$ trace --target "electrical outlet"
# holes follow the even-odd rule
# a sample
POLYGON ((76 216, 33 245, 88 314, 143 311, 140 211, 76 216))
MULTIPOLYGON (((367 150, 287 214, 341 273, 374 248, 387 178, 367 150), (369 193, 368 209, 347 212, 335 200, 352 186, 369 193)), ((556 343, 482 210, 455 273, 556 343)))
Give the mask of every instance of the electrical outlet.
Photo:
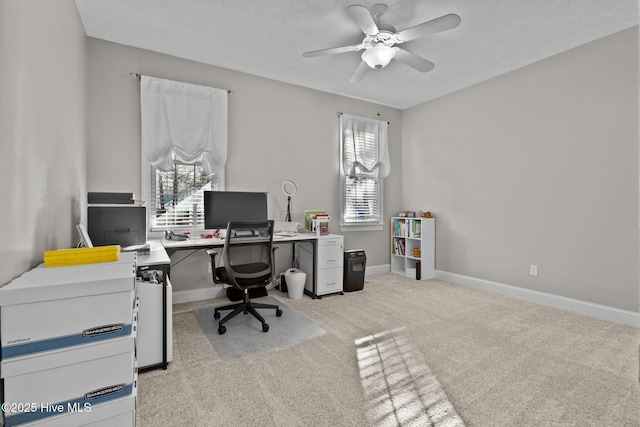
POLYGON ((530 269, 529 274, 532 276, 538 276, 538 266, 536 265, 530 265, 530 269))

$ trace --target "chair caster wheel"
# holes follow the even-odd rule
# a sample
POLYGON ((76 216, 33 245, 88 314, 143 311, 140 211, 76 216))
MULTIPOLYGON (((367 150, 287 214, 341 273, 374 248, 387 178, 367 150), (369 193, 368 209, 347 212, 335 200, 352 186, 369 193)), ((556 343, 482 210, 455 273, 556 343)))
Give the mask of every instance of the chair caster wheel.
POLYGON ((221 335, 223 335, 226 331, 226 327, 224 326, 220 326, 218 329, 218 333, 221 335))
POLYGON ((276 315, 277 317, 281 317, 283 313, 283 311, 279 309, 276 310, 276 315))
POLYGON ((214 319, 216 319, 216 320, 220 318, 221 316, 219 312, 214 312, 214 319))
POLYGON ((265 323, 262 328, 263 332, 268 332, 269 328, 269 325, 265 323))

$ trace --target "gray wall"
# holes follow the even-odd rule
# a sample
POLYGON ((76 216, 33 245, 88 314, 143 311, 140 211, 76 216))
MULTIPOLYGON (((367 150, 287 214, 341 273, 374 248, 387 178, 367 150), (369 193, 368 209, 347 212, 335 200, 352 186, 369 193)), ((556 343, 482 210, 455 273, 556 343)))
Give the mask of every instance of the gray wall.
POLYGON ((0 286, 42 262, 44 250, 72 247, 78 242, 74 225, 81 221, 86 205, 86 144, 85 77, 86 38, 73 0, 61 0, 54 2, 47 0, 1 0, 0 10, 0 180, 4 189, 3 205, 0 211, 0 222, 3 226, 0 249, 0 286))
MULTIPOLYGON (((638 311, 638 33, 634 28, 406 111, 382 108, 382 118, 391 121, 392 175, 385 181, 386 217, 402 209, 430 209, 437 217, 437 269, 630 310, 638 311), (528 275, 529 263, 541 268, 537 279, 528 275)), ((294 219, 300 219, 304 208, 325 208, 338 213, 337 111, 373 117, 378 108, 372 104, 96 40, 85 38, 73 0, 3 0, 0 4, 0 174, 7 197, 0 219, 5 226, 0 253, 0 286, 42 261, 43 251, 74 246, 77 240, 74 224, 85 219, 86 191, 130 191, 140 194, 139 106, 137 81, 129 76, 130 71, 230 89, 230 146, 227 188, 269 190, 272 216, 284 218, 285 198, 279 194, 282 180, 294 179, 301 188, 293 203, 294 219)), ((379 233, 346 233, 347 248, 365 247, 370 265, 388 265, 388 228, 379 233)))
POLYGON ((635 27, 439 99, 404 111, 403 198, 409 208, 430 210, 436 215, 436 269, 443 271, 554 294, 632 311, 639 311, 638 232, 638 31, 635 27), (539 277, 529 276, 529 264, 539 265, 539 277))
MULTIPOLYGON (((139 49, 124 46, 88 37, 88 191, 127 191, 140 195, 140 128, 139 83, 130 73, 137 73, 232 90, 229 99, 229 143, 226 179, 226 190, 267 191, 270 217, 283 221, 286 213, 286 198, 281 189, 282 181, 289 179, 297 183, 298 191, 292 202, 293 221, 303 222, 303 211, 309 209, 325 209, 336 217, 331 230, 338 233, 339 197, 339 167, 338 111, 374 118, 378 110, 375 104, 317 91, 139 49)), ((399 110, 381 107, 381 118, 391 122, 389 140, 392 171, 384 183, 385 201, 385 215, 389 217, 401 208, 402 114, 399 110)), ((363 248, 367 251, 368 265, 389 265, 388 223, 383 231, 344 233, 346 249, 363 248)), ((193 283, 179 283, 174 276, 174 290, 179 291, 201 286, 193 283)))

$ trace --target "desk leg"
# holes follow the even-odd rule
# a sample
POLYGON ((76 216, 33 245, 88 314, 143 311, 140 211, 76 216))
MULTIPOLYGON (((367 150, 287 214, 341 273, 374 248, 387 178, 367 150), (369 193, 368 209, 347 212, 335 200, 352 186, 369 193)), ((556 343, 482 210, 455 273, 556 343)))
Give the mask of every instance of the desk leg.
POLYGON ((299 268, 307 274, 307 281, 309 282, 310 288, 308 289, 306 283, 305 286, 304 293, 308 295, 313 299, 321 299, 317 294, 317 282, 316 278, 317 274, 317 243, 314 239, 313 241, 305 241, 301 242, 296 245, 296 255, 298 256, 299 268))
POLYGON ((166 370, 168 365, 167 356, 167 280, 169 280, 170 267, 168 265, 164 272, 163 288, 162 299, 162 369, 166 370))
POLYGON ((318 256, 318 242, 316 238, 312 244, 313 251, 312 258, 313 267, 312 274, 312 279, 313 299, 321 299, 321 296, 318 295, 317 282, 317 270, 318 264, 317 260, 318 256))

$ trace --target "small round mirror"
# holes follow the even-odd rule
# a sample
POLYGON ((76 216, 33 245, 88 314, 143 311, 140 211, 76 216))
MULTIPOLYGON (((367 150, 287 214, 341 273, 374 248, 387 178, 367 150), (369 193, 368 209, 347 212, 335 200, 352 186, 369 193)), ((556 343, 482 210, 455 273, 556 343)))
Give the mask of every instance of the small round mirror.
POLYGON ((294 182, 288 180, 283 182, 282 187, 284 194, 290 197, 296 194, 297 188, 294 182))

